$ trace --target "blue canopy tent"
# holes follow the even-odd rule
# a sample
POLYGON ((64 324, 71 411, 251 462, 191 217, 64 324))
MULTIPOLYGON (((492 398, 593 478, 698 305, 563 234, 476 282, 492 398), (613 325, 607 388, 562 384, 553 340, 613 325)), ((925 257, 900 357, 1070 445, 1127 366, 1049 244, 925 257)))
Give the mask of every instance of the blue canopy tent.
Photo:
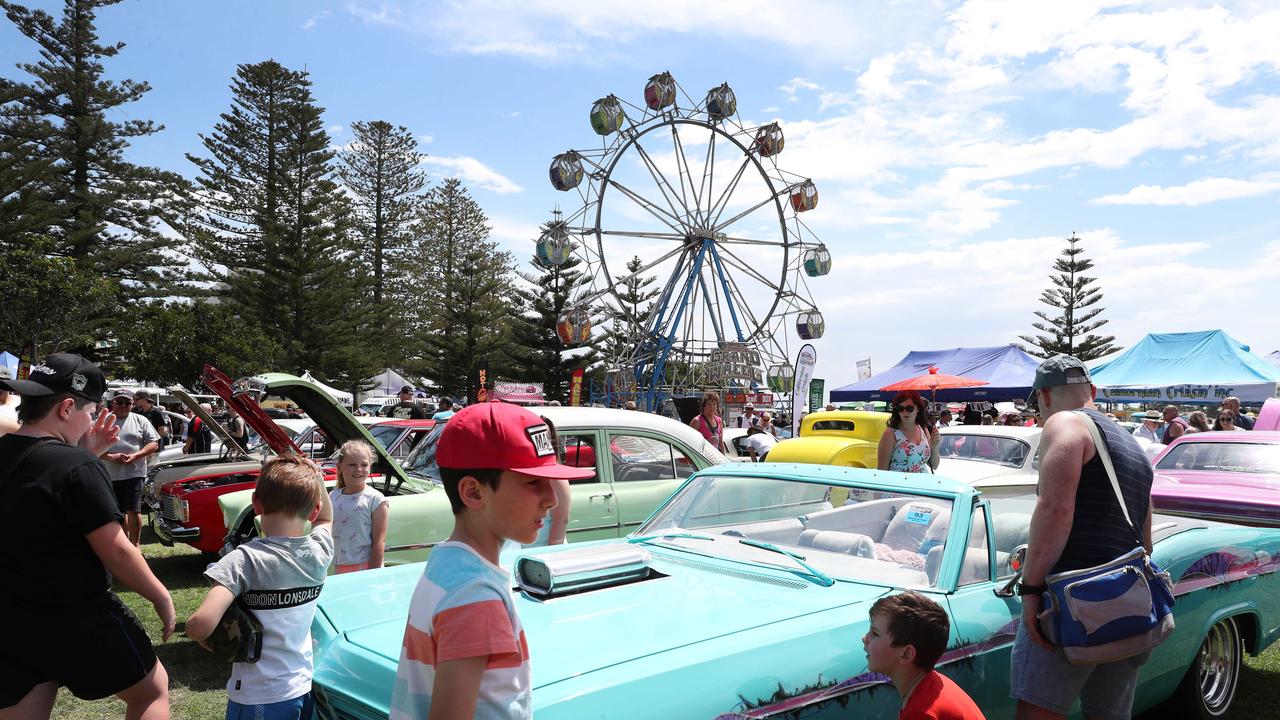
POLYGON ((1090 373, 1098 392, 1098 401, 1218 405, 1225 397, 1234 396, 1247 404, 1257 404, 1275 396, 1280 383, 1280 369, 1251 353, 1248 347, 1219 330, 1149 335, 1118 356, 1091 368, 1090 373))
POLYGON ((0 351, 0 365, 4 366, 8 371, 8 378, 16 378, 20 363, 20 359, 16 356, 6 351, 0 351))
POLYGON ((832 390, 830 396, 831 402, 890 400, 896 393, 879 390, 893 383, 926 374, 930 366, 937 367, 940 373, 986 380, 988 385, 970 388, 938 389, 936 399, 941 402, 976 401, 995 402, 1005 400, 1025 399, 1029 395, 1038 360, 1012 345, 990 347, 957 348, 929 351, 912 351, 892 367, 865 380, 832 390))

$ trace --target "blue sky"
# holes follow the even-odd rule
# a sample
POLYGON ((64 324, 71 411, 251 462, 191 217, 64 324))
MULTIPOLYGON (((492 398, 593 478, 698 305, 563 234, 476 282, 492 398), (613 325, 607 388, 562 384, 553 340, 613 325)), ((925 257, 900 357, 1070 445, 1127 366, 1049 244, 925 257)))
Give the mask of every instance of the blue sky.
MULTIPOLYGON (((1146 333, 1222 328, 1263 355, 1280 347, 1280 330, 1266 297, 1280 280, 1280 42, 1280 14, 1272 3, 1061 2, 719 2, 530 0, 526 2, 171 2, 128 0, 99 14, 101 37, 129 44, 108 66, 111 76, 147 80, 154 90, 120 116, 153 118, 167 128, 130 149, 132 160, 192 174, 184 152, 201 153, 198 139, 230 105, 229 81, 236 65, 271 58, 309 72, 336 144, 346 142, 351 121, 381 119, 406 126, 420 137, 431 177, 460 176, 489 214, 497 239, 526 259, 539 224, 555 204, 572 211, 573 197, 552 190, 545 177, 549 158, 562 150, 599 144, 586 119, 592 100, 612 92, 638 105, 647 77, 667 69, 695 99, 724 80, 734 86, 744 123, 780 122, 788 139, 778 165, 817 182, 822 200, 804 219, 834 254, 834 271, 808 285, 827 320, 816 375, 837 386, 857 377, 852 360, 869 356, 878 371, 910 350, 1007 343, 1028 329, 1062 237, 1076 231, 1096 264, 1111 334, 1128 346, 1146 333)), ((14 78, 14 63, 34 59, 34 48, 7 23, 0 25, 0 66, 14 78)), ((56 12, 61 2, 32 3, 56 12)))

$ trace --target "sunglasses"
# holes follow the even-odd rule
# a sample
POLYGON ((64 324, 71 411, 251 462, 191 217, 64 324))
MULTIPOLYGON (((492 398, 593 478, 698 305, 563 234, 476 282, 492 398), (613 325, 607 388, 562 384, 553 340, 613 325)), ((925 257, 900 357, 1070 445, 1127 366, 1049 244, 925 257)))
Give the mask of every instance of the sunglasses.
POLYGON ((1232 418, 1228 416, 1222 416, 1217 419, 1221 422, 1224 422, 1233 423, 1233 418, 1232 418))
POLYGON ((114 399, 112 402, 113 405, 131 405, 133 401, 124 399, 114 399))
POLYGON ((905 412, 909 411, 914 412, 917 408, 913 405, 900 405, 895 408, 896 411, 901 412, 905 412))

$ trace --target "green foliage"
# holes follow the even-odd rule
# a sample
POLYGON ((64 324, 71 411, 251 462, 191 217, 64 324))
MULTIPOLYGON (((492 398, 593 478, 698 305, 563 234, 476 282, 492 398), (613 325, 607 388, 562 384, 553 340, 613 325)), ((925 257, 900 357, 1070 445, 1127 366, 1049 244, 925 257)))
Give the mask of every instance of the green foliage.
POLYGON ((626 272, 614 278, 614 284, 619 296, 610 299, 603 312, 610 322, 610 327, 603 337, 603 354, 612 361, 635 358, 638 346, 648 337, 648 327, 653 310, 652 301, 660 294, 660 289, 652 287, 657 277, 643 275, 643 264, 639 256, 634 256, 625 266, 626 272))
POLYGON ((499 251, 496 243, 490 240, 487 216, 458 180, 452 177, 426 193, 418 215, 414 253, 411 264, 417 274, 408 281, 416 289, 408 309, 415 348, 406 359, 407 371, 429 377, 443 393, 474 398, 479 364, 487 361, 491 378, 506 375, 512 363, 509 336, 514 303, 512 281, 514 261, 510 253, 499 251))
POLYGON ((1109 321, 1097 317, 1106 309, 1093 306, 1103 298, 1099 288, 1092 286, 1097 278, 1083 275, 1093 267, 1093 262, 1082 255, 1083 251, 1078 245, 1080 239, 1073 233, 1067 240, 1067 246, 1056 261, 1050 279, 1053 285, 1042 293, 1041 302, 1060 311, 1054 317, 1043 311, 1033 312, 1041 320, 1031 325, 1042 334, 1019 336, 1027 344, 1021 349, 1042 359, 1058 354, 1071 354, 1086 362, 1122 349, 1112 344, 1115 336, 1101 336, 1091 334, 1109 321))
POLYGON ((151 135, 163 129, 148 120, 117 120, 126 105, 140 98, 150 89, 148 83, 132 80, 106 81, 103 60, 114 57, 125 45, 100 43, 95 26, 96 11, 120 0, 65 0, 61 18, 3 0, 0 7, 19 32, 40 46, 41 61, 17 65, 31 79, 27 82, 0 79, 0 177, 5 182, 0 217, 0 237, 8 247, 45 238, 52 240, 51 253, 75 259, 80 267, 120 282, 117 288, 127 296, 153 295, 167 290, 184 273, 182 260, 168 251, 177 244, 161 230, 175 225, 185 185, 179 175, 130 164, 123 156, 132 139, 151 135))
POLYGON ((11 248, 0 254, 0 296, 3 300, 3 310, 0 314, 0 346, 17 354, 21 351, 29 353, 28 357, 40 358, 53 352, 68 350, 87 351, 93 347, 97 331, 116 310, 117 285, 67 258, 48 253, 52 240, 11 248))
POLYGON ((544 264, 535 254, 530 261, 534 273, 518 273, 532 288, 517 290, 519 314, 513 327, 513 342, 517 356, 516 379, 543 383, 545 399, 568 402, 570 378, 575 369, 589 367, 598 361, 598 353, 589 347, 585 353, 580 349, 566 348, 557 333, 557 325, 561 316, 573 306, 573 302, 588 279, 584 274, 581 260, 572 256, 559 266, 544 264))
POLYGON ((118 333, 116 350, 125 361, 121 372, 132 378, 167 385, 179 383, 191 388, 199 380, 204 362, 208 362, 234 378, 278 369, 282 352, 280 346, 258 326, 242 322, 228 305, 208 302, 136 303, 127 310, 128 328, 118 333))
POLYGON ((332 378, 349 368, 350 355, 330 353, 328 348, 345 343, 366 344, 374 357, 385 349, 375 341, 386 310, 373 304, 365 269, 352 236, 352 212, 345 195, 332 179, 334 154, 306 73, 292 71, 271 60, 239 67, 232 83, 233 106, 201 141, 209 157, 188 156, 201 172, 196 181, 201 208, 190 234, 215 283, 213 294, 281 344, 283 369, 299 372, 310 369, 332 378))

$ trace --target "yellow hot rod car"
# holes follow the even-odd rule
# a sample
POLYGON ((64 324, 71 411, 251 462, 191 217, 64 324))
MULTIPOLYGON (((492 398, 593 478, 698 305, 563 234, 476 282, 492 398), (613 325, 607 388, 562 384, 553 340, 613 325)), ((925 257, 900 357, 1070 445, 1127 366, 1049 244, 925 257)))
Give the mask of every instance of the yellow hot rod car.
POLYGON ((890 418, 891 413, 864 411, 836 411, 812 412, 802 418, 798 437, 781 441, 768 453, 767 460, 771 462, 805 463, 868 468, 877 468, 877 446, 890 418))

